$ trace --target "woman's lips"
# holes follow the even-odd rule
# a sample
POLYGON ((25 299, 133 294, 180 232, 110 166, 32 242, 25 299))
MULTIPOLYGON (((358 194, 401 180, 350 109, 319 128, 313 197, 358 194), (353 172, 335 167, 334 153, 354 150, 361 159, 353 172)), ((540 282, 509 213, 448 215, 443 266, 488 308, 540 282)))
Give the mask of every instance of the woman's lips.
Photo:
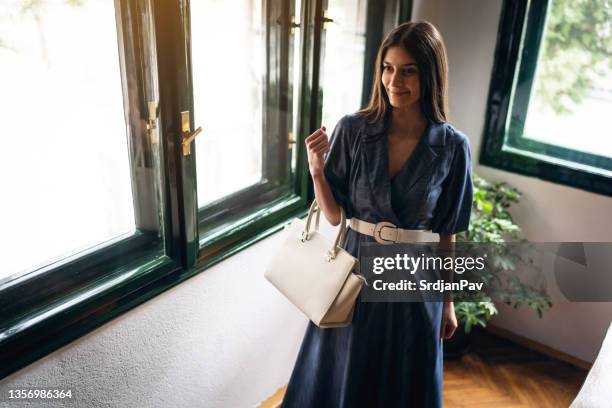
POLYGON ((410 93, 409 91, 389 91, 390 94, 394 96, 401 96, 406 95, 410 93))

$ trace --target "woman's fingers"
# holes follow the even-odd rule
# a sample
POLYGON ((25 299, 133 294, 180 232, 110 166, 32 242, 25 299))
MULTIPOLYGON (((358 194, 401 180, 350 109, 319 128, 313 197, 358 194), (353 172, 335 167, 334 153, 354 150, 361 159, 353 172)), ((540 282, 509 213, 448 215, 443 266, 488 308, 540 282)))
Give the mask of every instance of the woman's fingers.
POLYGON ((305 142, 307 146, 308 150, 314 154, 319 155, 323 153, 328 147, 328 139, 323 127, 319 129, 310 135, 306 138, 305 142))
POLYGON ((324 132, 320 129, 311 134, 305 139, 305 143, 308 145, 312 140, 316 138, 324 132))
POLYGON ((451 339, 454 334, 456 328, 451 325, 447 325, 446 335, 445 339, 451 339))
POLYGON ((319 156, 325 153, 330 150, 329 147, 330 146, 325 146, 320 149, 315 151, 314 152, 315 155, 319 156))
POLYGON ((449 339, 453 336, 455 331, 457 327, 455 323, 451 320, 445 317, 444 317, 442 322, 441 333, 441 337, 444 339, 449 339))
POLYGON ((328 143, 327 138, 323 138, 323 139, 318 141, 318 142, 312 144, 310 148, 314 151, 317 152, 323 149, 328 146, 328 143))
POLYGON ((326 135, 322 135, 322 136, 316 139, 314 139, 307 144, 308 149, 312 149, 315 150, 319 149, 323 146, 327 145, 328 141, 326 135))
POLYGON ((319 138, 319 137, 325 133, 326 132, 322 129, 324 128, 319 128, 319 129, 308 136, 305 140, 306 144, 308 144, 314 140, 319 138))
POLYGON ((314 143, 315 144, 319 142, 323 139, 327 139, 327 135, 324 129, 326 128, 322 127, 307 137, 305 140, 306 145, 309 146, 314 143))
POLYGON ((324 165, 323 154, 330 150, 327 135, 325 131, 325 127, 322 127, 310 135, 304 140, 307 147, 308 157, 309 164, 311 168, 311 173, 321 171, 324 165))

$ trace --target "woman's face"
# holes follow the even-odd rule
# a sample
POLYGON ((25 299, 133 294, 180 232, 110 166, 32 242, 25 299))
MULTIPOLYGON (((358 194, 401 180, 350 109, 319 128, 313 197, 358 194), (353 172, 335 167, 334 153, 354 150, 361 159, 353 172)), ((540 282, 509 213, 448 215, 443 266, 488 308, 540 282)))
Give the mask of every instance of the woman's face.
POLYGON ((419 74, 416 62, 402 47, 394 46, 388 49, 383 59, 382 78, 382 83, 387 93, 390 102, 393 108, 401 108, 410 106, 418 103, 420 95, 420 89, 419 74))

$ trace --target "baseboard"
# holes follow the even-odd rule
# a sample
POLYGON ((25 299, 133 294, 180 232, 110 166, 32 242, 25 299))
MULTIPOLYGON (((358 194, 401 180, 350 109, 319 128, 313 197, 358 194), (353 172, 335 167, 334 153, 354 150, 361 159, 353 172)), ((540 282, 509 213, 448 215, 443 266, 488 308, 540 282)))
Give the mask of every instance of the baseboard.
POLYGON ((489 324, 488 323, 484 330, 498 336, 508 339, 515 343, 532 350, 541 353, 550 357, 573 365, 581 369, 590 370, 592 366, 592 363, 586 361, 570 355, 542 344, 534 340, 521 336, 506 329, 489 324))

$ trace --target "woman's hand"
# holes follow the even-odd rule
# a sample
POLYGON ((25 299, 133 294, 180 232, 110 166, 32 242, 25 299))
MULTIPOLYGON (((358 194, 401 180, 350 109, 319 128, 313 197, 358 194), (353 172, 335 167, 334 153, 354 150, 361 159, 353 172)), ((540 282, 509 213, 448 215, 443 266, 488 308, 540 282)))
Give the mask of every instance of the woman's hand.
POLYGON ((455 331, 458 326, 455 314, 454 307, 454 303, 445 301, 443 308, 441 331, 440 335, 442 339, 450 339, 453 335, 455 331))
POLYGON ((322 127, 310 135, 304 140, 307 148, 309 166, 309 170, 312 176, 315 177, 323 175, 324 163, 323 154, 329 151, 328 137, 326 133, 326 128, 322 127))

